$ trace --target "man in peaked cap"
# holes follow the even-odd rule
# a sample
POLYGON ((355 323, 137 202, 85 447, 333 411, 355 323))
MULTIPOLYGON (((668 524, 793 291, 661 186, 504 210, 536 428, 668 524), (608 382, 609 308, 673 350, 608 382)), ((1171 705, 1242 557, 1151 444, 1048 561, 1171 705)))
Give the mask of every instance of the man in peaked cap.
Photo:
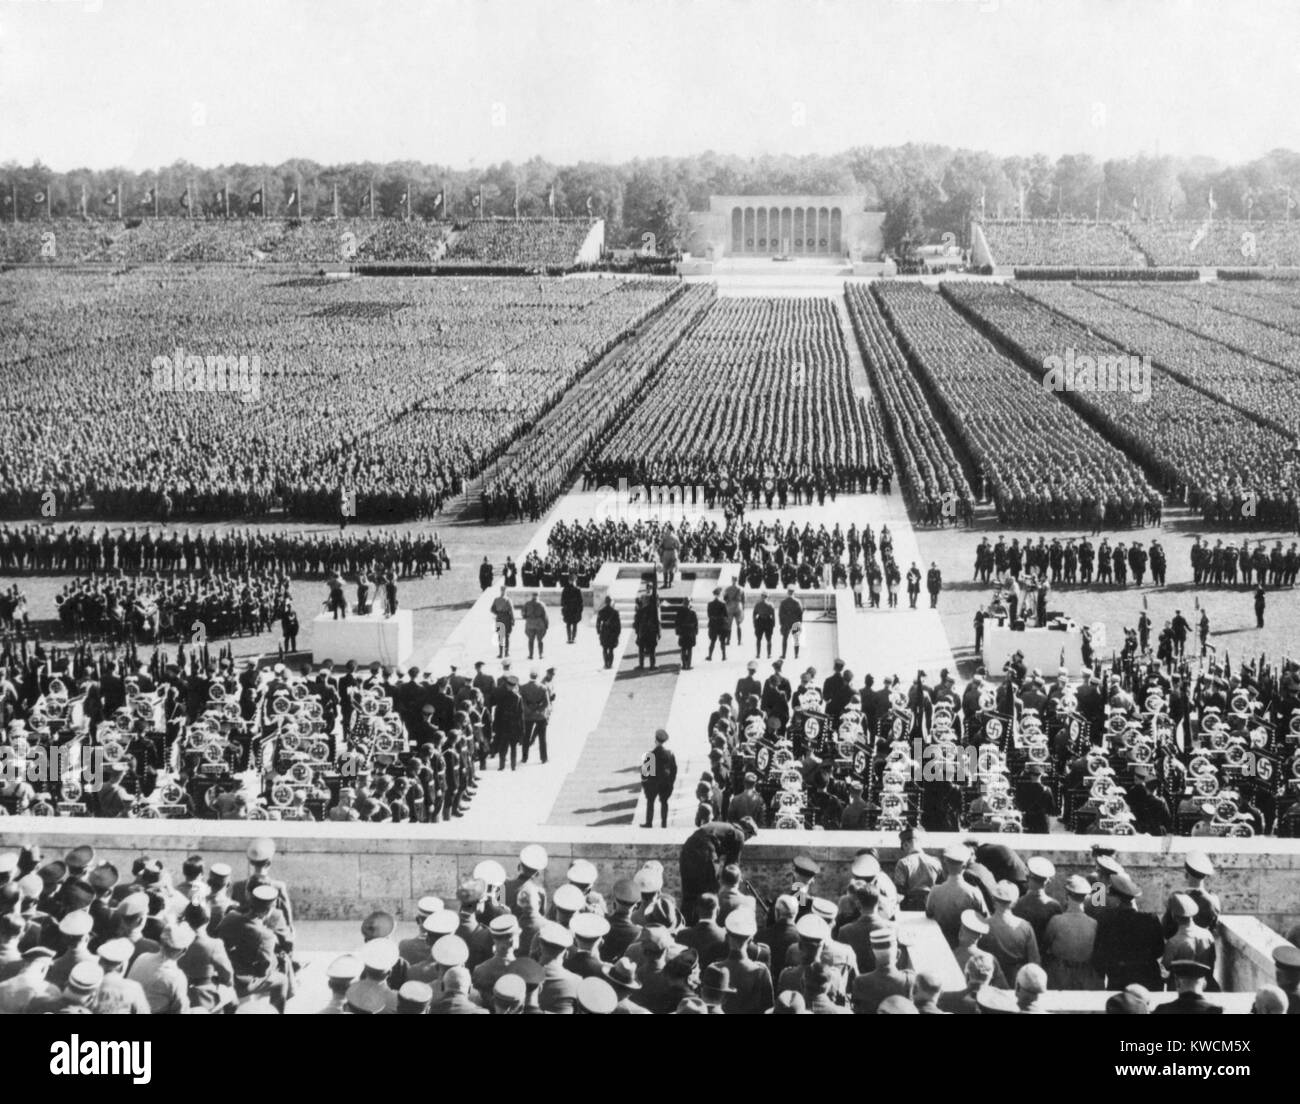
MULTIPOLYGON (((1207 889, 1205 883, 1216 872, 1213 863, 1202 851, 1189 851, 1184 857, 1184 870, 1187 880, 1187 886, 1179 892, 1188 896, 1197 904, 1196 925, 1212 933, 1216 930, 1221 909, 1220 899, 1207 889)), ((1178 925, 1171 908, 1172 899, 1166 908, 1162 921, 1162 927, 1166 938, 1171 937, 1178 925)))
POLYGON ((979 946, 980 941, 987 936, 989 929, 988 917, 969 909, 963 912, 957 945, 954 949, 954 956, 959 966, 964 969, 973 956, 987 956, 991 962, 989 983, 999 988, 1008 988, 1009 984, 995 958, 979 946))
POLYGON ((572 934, 566 928, 552 922, 543 925, 537 935, 535 960, 546 971, 539 995, 539 1004, 543 1011, 555 1014, 573 1014, 577 994, 577 988, 580 978, 564 967, 564 956, 572 945, 572 934))
POLYGON ((64 860, 69 876, 73 878, 82 878, 94 864, 96 853, 93 847, 86 845, 79 845, 68 852, 64 860))
POLYGON ((440 897, 427 895, 418 899, 416 918, 416 935, 398 941, 398 949, 401 957, 410 967, 428 961, 430 957, 430 946, 425 936, 424 921, 436 912, 445 911, 445 904, 440 897))
POLYGON ((1222 1014, 1224 1008, 1205 999, 1203 995, 1211 974, 1210 968, 1196 959, 1175 959, 1168 964, 1178 993, 1176 1000, 1158 1005, 1152 1012, 1157 1015, 1193 1015, 1222 1014))
POLYGON ((751 942, 757 933, 756 917, 751 909, 736 909, 728 915, 726 923, 726 956, 720 961, 728 970, 729 982, 734 991, 725 998, 723 1009, 727 1014, 762 1014, 772 1008, 774 999, 772 975, 767 964, 757 961, 751 955, 751 942))
POLYGON ((353 954, 344 954, 331 961, 327 968, 327 977, 330 994, 330 998, 326 1005, 319 1010, 319 1014, 343 1014, 346 1010, 346 995, 349 988, 360 976, 363 967, 360 958, 353 954))
POLYGON ((504 974, 516 960, 520 933, 519 923, 513 913, 505 913, 492 920, 488 926, 492 941, 493 956, 472 970, 472 985, 485 1004, 489 1003, 497 980, 504 974))
POLYGON ((1109 894, 1114 906, 1103 909, 1096 917, 1098 925, 1092 962, 1102 974, 1107 989, 1121 989, 1130 984, 1139 984, 1153 990, 1161 988, 1162 983, 1159 962, 1164 950, 1164 939, 1159 918, 1151 913, 1137 911, 1135 901, 1142 893, 1128 875, 1122 873, 1109 876, 1109 894))
POLYGON ((99 963, 104 972, 99 988, 94 1008, 95 1014, 150 1014, 149 1004, 139 983, 125 977, 125 970, 133 952, 133 946, 128 939, 118 938, 105 941, 98 948, 99 963))
POLYGON ((993 955, 998 962, 1005 977, 1014 979, 1023 965, 1040 963, 1040 955, 1033 928, 1028 922, 1014 913, 1013 908, 1020 896, 1018 888, 1010 881, 1003 880, 996 883, 993 892, 994 913, 988 920, 989 931, 980 941, 980 947, 993 955))
POLYGON ((601 977, 586 977, 579 983, 575 1011, 582 1014, 591 1014, 606 1015, 614 1013, 618 1004, 618 998, 613 988, 601 977))
POLYGON ((571 917, 568 925, 573 938, 573 946, 563 961, 564 967, 581 978, 604 977, 603 962, 599 957, 601 941, 611 928, 605 917, 588 912, 578 912, 571 917))
POLYGON ((602 958, 606 963, 615 961, 622 957, 641 935, 641 926, 631 920, 631 911, 640 901, 640 893, 632 879, 624 878, 616 882, 612 890, 611 910, 609 915, 610 931, 602 942, 602 958))
POLYGON ((942 855, 946 879, 932 889, 927 899, 925 912, 928 918, 936 920, 951 946, 956 946, 960 930, 962 913, 969 909, 984 917, 989 911, 982 892, 963 878, 962 872, 970 861, 970 850, 963 845, 955 844, 948 847, 942 855))
POLYGON ((52 963, 47 974, 47 982, 59 987, 65 986, 72 971, 78 964, 84 962, 97 963, 97 957, 88 947, 93 928, 93 921, 88 910, 78 909, 67 913, 58 923, 59 937, 64 949, 52 963))
POLYGON ((1055 875, 1055 868, 1049 860, 1035 855, 1027 863, 1027 891, 1013 907, 1014 914, 1030 923, 1038 943, 1041 948, 1049 921, 1064 910, 1064 905, 1046 893, 1046 885, 1055 875))
POLYGON ((1076 874, 1066 880, 1066 905, 1064 911, 1048 921, 1041 946, 1051 988, 1094 990, 1102 988, 1102 980, 1092 963, 1098 922, 1084 911, 1091 888, 1086 878, 1076 874))
POLYGON ((585 895, 593 889, 598 877, 598 872, 596 866, 586 859, 576 859, 571 864, 567 872, 567 881, 578 888, 585 895))
POLYGON ((695 901, 700 893, 711 892, 716 893, 719 889, 718 873, 720 868, 729 864, 738 864, 745 843, 758 833, 758 826, 752 818, 744 817, 738 823, 712 822, 703 825, 692 832, 679 851, 679 868, 682 890, 682 906, 687 922, 693 922, 695 901))
POLYGON ((503 894, 507 879, 505 870, 497 861, 488 859, 480 862, 474 868, 473 877, 485 885, 485 894, 479 906, 480 921, 487 925, 497 917, 509 911, 503 902, 503 894))
POLYGON ((492 993, 491 1013, 500 1015, 513 1014, 522 1014, 527 994, 527 988, 523 978, 516 973, 507 973, 497 980, 492 993))
POLYGON ((55 1010, 61 1002, 61 990, 46 980, 48 971, 53 960, 53 953, 48 947, 38 946, 23 951, 21 968, 18 973, 0 984, 0 1015, 15 1014, 36 1014, 55 1010))
POLYGON ((1287 1015, 1300 1015, 1300 949, 1290 944, 1284 944, 1274 948, 1272 953, 1277 985, 1286 995, 1289 1002, 1287 1015))
POLYGON ((529 882, 535 882, 542 891, 542 912, 545 913, 545 899, 544 878, 549 858, 544 848, 536 844, 530 844, 521 849, 516 876, 505 883, 503 899, 504 906, 513 911, 519 888, 529 882))
POLYGON ((246 905, 252 888, 258 884, 269 884, 277 890, 278 898, 276 905, 289 928, 293 928, 293 911, 287 885, 282 881, 270 877, 269 870, 276 853, 276 845, 270 838, 263 837, 251 840, 246 852, 249 865, 249 878, 236 882, 231 891, 232 900, 239 905, 246 905))
POLYGON ((899 970, 898 965, 898 943, 895 931, 882 929, 872 933, 871 942, 875 961, 873 972, 860 974, 853 982, 851 989, 851 1006, 855 1014, 873 1014, 882 1001, 891 996, 910 997, 916 974, 911 970, 899 970))
POLYGON ((1113 851, 1105 850, 1099 847, 1093 847, 1096 872, 1092 882, 1090 894, 1086 907, 1087 914, 1096 918, 1102 910, 1113 906, 1115 902, 1111 899, 1110 890, 1111 881, 1115 876, 1124 874, 1123 868, 1114 857, 1113 851))
POLYGON ((1215 937, 1196 923, 1198 911, 1197 902, 1188 894, 1179 892, 1172 895, 1167 909, 1177 923, 1174 934, 1167 939, 1162 960, 1163 965, 1172 972, 1172 962, 1183 960, 1193 960, 1201 962, 1209 968, 1211 979, 1210 987, 1213 988, 1212 978, 1217 956, 1215 937))

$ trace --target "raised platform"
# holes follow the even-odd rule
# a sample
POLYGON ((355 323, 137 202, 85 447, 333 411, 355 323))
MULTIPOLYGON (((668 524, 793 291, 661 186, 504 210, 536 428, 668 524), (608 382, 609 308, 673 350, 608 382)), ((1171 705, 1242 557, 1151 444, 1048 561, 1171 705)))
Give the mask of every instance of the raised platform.
POLYGON ((1016 651, 1023 651, 1024 665, 1029 670, 1038 669, 1046 678, 1054 678, 1058 668, 1063 665, 1074 675, 1083 666, 1081 633, 1078 629, 1059 631, 1043 628, 1032 628, 1017 632, 986 621, 982 657, 985 668, 991 677, 1000 677, 1007 663, 1016 651))
POLYGON ((321 660, 328 658, 338 663, 354 660, 360 664, 378 662, 387 666, 402 667, 410 657, 414 647, 412 612, 400 608, 392 618, 385 617, 377 608, 369 614, 360 616, 350 614, 347 618, 334 619, 331 613, 323 613, 313 619, 313 652, 321 660))

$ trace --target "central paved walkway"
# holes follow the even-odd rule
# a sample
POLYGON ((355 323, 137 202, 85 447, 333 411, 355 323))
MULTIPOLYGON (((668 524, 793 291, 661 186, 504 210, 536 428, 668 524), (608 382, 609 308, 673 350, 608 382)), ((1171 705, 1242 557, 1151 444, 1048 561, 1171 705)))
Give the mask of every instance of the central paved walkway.
MULTIPOLYGON (((536 825, 627 825, 644 822, 638 766, 658 727, 667 728, 679 765, 679 782, 670 804, 670 824, 690 825, 695 813, 694 785, 708 764, 707 721, 723 692, 732 693, 754 654, 749 611, 757 595, 747 594, 743 642, 708 662, 704 612, 710 585, 701 581, 691 594, 703 628, 691 671, 681 671, 675 635, 668 628, 660 642, 658 671, 637 671, 630 609, 623 609, 621 656, 613 671, 604 669, 594 628, 594 611, 587 610, 575 644, 566 644, 557 609, 553 606, 545 659, 529 663, 521 626, 512 641, 511 668, 525 682, 531 669, 555 665, 558 694, 550 727, 550 763, 487 771, 462 826, 500 833, 504 823, 521 827, 536 825)), ((903 592, 898 610, 854 610, 851 591, 843 590, 827 613, 808 609, 800 657, 789 656, 784 673, 797 686, 800 671, 814 666, 818 684, 830 673, 834 658, 843 657, 860 684, 864 674, 899 675, 906 685, 923 668, 934 679, 942 667, 957 670, 943 625, 924 592, 916 610, 909 609, 903 592)), ((823 505, 752 511, 746 516, 758 523, 871 527, 876 536, 888 525, 903 574, 913 561, 927 571, 900 493, 887 495, 849 495, 823 505)), ((491 558, 499 566, 509 554, 519 563, 533 547, 545 553, 547 535, 557 521, 617 520, 722 518, 721 512, 678 504, 671 507, 624 501, 625 495, 579 491, 576 486, 550 509, 540 526, 526 531, 528 542, 523 548, 500 547, 491 558)), ((427 668, 441 675, 451 663, 469 674, 478 659, 494 677, 505 668, 497 657, 489 607, 496 591, 482 593, 434 654, 427 668)), ((870 399, 865 370, 852 335, 841 295, 835 294, 855 390, 870 399)), ((765 654, 757 673, 762 682, 773 670, 765 654)))

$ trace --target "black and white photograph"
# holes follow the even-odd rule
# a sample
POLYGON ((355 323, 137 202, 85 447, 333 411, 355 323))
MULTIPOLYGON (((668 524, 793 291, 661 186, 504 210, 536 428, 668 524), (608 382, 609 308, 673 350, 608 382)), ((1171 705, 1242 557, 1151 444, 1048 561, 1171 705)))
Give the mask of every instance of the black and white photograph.
MULTIPOLYGON (((1218 1096, 1288 1060, 1284 1032, 1257 1017, 1300 1012, 1300 5, 1266 0, 0 0, 0 1009, 46 1040, 13 1062, 31 1077, 106 1076, 125 1087, 174 1084, 211 1029, 153 1020, 73 1032, 44 1015, 1070 1015, 1094 1085, 1191 1079, 1218 1096), (1112 1020, 1137 1014, 1219 1016, 1207 1030, 1112 1020)), ((939 1028, 865 1037, 1030 1048, 1024 1067, 1061 1080, 1041 1029, 939 1028)), ((231 1023, 221 1046, 262 1038, 231 1023)))

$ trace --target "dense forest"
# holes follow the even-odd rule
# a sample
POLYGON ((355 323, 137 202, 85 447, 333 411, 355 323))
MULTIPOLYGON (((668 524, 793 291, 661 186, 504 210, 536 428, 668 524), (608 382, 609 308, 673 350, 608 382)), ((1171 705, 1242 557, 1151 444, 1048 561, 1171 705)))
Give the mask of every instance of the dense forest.
POLYGON ((181 161, 153 172, 79 169, 57 174, 41 165, 0 165, 0 217, 116 216, 119 198, 123 217, 145 216, 160 215, 184 215, 188 187, 195 217, 256 214, 252 196, 261 188, 267 216, 327 217, 333 212, 336 194, 340 215, 369 215, 380 215, 466 219, 480 212, 488 216, 595 215, 606 219, 608 242, 638 244, 647 230, 662 244, 682 242, 689 210, 705 208, 709 194, 863 193, 868 208, 886 210, 886 242, 891 248, 904 238, 934 240, 948 230, 963 236, 969 217, 1125 219, 1300 218, 1300 153, 1279 149, 1244 165, 1226 166, 1211 160, 1142 155, 1101 162, 1088 155, 1009 157, 943 146, 911 144, 899 147, 856 148, 831 156, 745 158, 709 152, 694 156, 638 159, 620 164, 585 162, 561 166, 540 158, 467 171, 422 162, 364 163, 328 166, 296 159, 275 166, 238 164, 205 168, 181 161))

